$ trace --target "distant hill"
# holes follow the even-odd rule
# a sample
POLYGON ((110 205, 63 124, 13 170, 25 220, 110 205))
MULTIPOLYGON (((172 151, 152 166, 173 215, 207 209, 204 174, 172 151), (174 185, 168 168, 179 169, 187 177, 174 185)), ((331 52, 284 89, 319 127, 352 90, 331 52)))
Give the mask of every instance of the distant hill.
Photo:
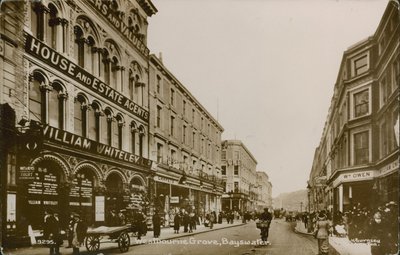
POLYGON ((307 190, 299 190, 292 192, 279 194, 276 198, 273 198, 273 205, 274 209, 283 208, 288 211, 306 211, 308 202, 307 195, 307 190))

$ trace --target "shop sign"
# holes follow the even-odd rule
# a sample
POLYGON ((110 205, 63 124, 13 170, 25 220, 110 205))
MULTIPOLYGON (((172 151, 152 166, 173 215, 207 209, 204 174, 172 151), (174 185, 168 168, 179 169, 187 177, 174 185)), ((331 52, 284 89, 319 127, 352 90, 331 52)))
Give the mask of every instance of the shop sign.
POLYGON ((35 168, 34 166, 20 166, 19 169, 19 180, 31 180, 31 181, 35 179, 35 174, 34 176, 35 168))
POLYGON ((105 200, 104 196, 96 196, 95 199, 95 221, 105 221, 105 200))
POLYGON ((179 196, 171 196, 170 198, 170 202, 171 204, 175 204, 179 203, 179 196))
POLYGON ((106 84, 101 81, 80 67, 35 38, 30 35, 27 35, 25 51, 31 55, 43 61, 57 70, 65 74, 106 99, 112 101, 146 122, 149 120, 149 112, 106 84))
POLYGON ((393 162, 381 168, 380 168, 379 172, 380 170, 380 175, 384 175, 385 174, 393 171, 398 169, 399 167, 399 163, 398 159, 393 162))
POLYGON ((367 171, 362 171, 350 173, 341 174, 333 183, 334 188, 335 187, 341 183, 348 182, 357 181, 368 180, 373 179, 375 175, 375 171, 373 170, 369 170, 367 171))
POLYGON ((62 130, 49 126, 45 126, 43 130, 43 135, 45 140, 49 140, 72 148, 81 150, 89 152, 94 154, 108 157, 112 159, 123 161, 137 165, 145 167, 150 167, 151 161, 142 157, 126 152, 110 146, 99 143, 94 141, 71 133, 66 131, 62 130))
POLYGON ((161 176, 155 176, 154 179, 155 181, 171 184, 178 184, 178 181, 173 179, 168 178, 161 176))
POLYGON ((90 0, 89 2, 114 26, 116 30, 133 44, 144 56, 148 57, 150 51, 146 46, 134 33, 124 21, 120 19, 120 17, 115 15, 115 13, 106 2, 99 0, 90 0))

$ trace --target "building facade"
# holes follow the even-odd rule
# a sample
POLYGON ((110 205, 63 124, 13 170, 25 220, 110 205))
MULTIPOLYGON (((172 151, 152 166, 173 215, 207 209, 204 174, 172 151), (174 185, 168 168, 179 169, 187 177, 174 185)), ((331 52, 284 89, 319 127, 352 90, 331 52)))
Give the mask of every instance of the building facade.
POLYGON ((7 164, 1 167, 6 170, 5 207, 2 221, 7 223, 7 233, 9 237, 27 235, 27 225, 31 226, 34 232, 42 230, 44 210, 58 211, 61 224, 66 225, 70 212, 79 212, 90 225, 105 224, 110 211, 149 205, 150 200, 147 194, 151 163, 149 156, 149 124, 148 73, 149 51, 146 45, 148 18, 158 11, 150 0, 136 1, 123 0, 119 1, 44 1, 7 1, 1 5, 2 13, 6 13, 1 24, 1 103, 9 105, 14 113, 14 134, 17 142, 4 152, 7 164))
POLYGON ((225 193, 222 198, 222 208, 225 210, 234 210, 242 213, 246 211, 254 211, 256 208, 257 193, 258 189, 256 182, 257 177, 256 170, 257 162, 251 153, 241 141, 237 140, 222 140, 221 163, 221 174, 225 184, 225 193))
POLYGON ((399 163, 399 144, 398 137, 400 69, 399 62, 399 13, 395 1, 389 3, 374 35, 352 46, 344 52, 337 79, 334 89, 334 93, 319 147, 317 148, 309 181, 310 202, 314 210, 327 208, 335 212, 344 212, 348 210, 354 205, 358 204, 362 207, 373 208, 390 201, 398 201, 399 189, 398 179, 399 163))
POLYGON ((257 196, 256 203, 256 210, 259 211, 263 211, 264 208, 271 208, 272 210, 272 184, 269 180, 269 177, 267 173, 261 171, 257 171, 256 174, 256 189, 257 187, 256 196, 257 196))
POLYGON ((149 125, 150 135, 150 159, 157 163, 153 168, 153 184, 154 190, 153 195, 157 205, 164 212, 166 220, 173 224, 174 215, 183 209, 189 212, 193 211, 200 216, 204 216, 209 212, 215 211, 217 215, 221 208, 221 197, 223 190, 220 162, 221 148, 221 135, 224 129, 185 87, 164 65, 161 59, 151 54, 150 59, 150 117, 149 125))

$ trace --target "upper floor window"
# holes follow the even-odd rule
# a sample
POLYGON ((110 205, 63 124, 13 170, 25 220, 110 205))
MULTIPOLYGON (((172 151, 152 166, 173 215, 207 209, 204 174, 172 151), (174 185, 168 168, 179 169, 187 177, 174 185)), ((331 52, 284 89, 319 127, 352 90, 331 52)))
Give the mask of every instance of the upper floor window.
POLYGON ((193 125, 195 121, 195 111, 196 110, 192 109, 192 121, 193 125))
POLYGON ((361 164, 368 163, 369 161, 369 131, 365 131, 358 133, 354 134, 354 162, 356 165, 361 164))
POLYGON ((163 156, 163 145, 159 143, 157 143, 157 162, 160 163, 162 162, 163 156))
POLYGON ((161 113, 162 109, 161 106, 157 105, 156 116, 156 127, 160 128, 161 126, 161 113))
POLYGON ((138 132, 137 127, 135 122, 131 122, 130 126, 131 130, 130 135, 131 133, 131 152, 134 154, 136 154, 136 140, 137 130, 138 132))
POLYGON ((173 136, 174 136, 175 119, 174 115, 173 117, 172 115, 170 118, 170 135, 173 136))
POLYGON ((157 81, 156 82, 156 91, 159 95, 161 92, 161 78, 158 74, 156 77, 157 81))
POLYGON ((222 166, 221 167, 221 173, 222 175, 226 175, 226 166, 224 165, 222 166))
POLYGON ((66 95, 61 84, 57 83, 53 83, 52 88, 49 92, 48 97, 48 102, 49 106, 48 109, 49 125, 60 129, 64 129, 65 104, 66 95))
POLYGON ((139 129, 139 155, 142 156, 143 156, 144 150, 144 144, 145 134, 145 130, 143 126, 140 126, 139 129))
POLYGON ((174 105, 175 95, 175 93, 174 89, 171 89, 170 92, 170 104, 173 105, 174 105))
POLYGON ((86 137, 87 133, 86 133, 87 113, 87 102, 85 98, 81 95, 78 95, 75 100, 74 107, 74 133, 80 136, 86 137))
POLYGON ((357 76, 365 72, 369 69, 369 55, 367 54, 365 54, 361 56, 352 60, 352 72, 353 76, 357 76))
POLYGON ((100 106, 96 103, 93 103, 92 102, 90 111, 88 113, 88 138, 96 141, 100 141, 100 131, 99 133, 100 127, 100 118, 102 114, 100 106))
POLYGON ((195 148, 195 139, 196 133, 194 132, 192 132, 192 148, 195 148))
POLYGON ((388 134, 387 130, 387 126, 385 121, 383 121, 380 126, 380 143, 379 141, 380 147, 380 156, 381 158, 386 156, 389 152, 388 134))
POLYGON ((226 160, 226 151, 221 151, 221 160, 226 160))
POLYGON ((391 90, 392 88, 390 84, 388 84, 386 76, 383 76, 380 81, 379 83, 380 87, 380 107, 382 107, 387 101, 391 94, 391 90))
POLYGON ((385 49, 386 45, 386 36, 387 35, 383 34, 379 41, 378 46, 378 54, 381 55, 385 49))
POLYGON ((183 115, 185 118, 186 114, 186 102, 187 101, 183 100, 183 115))
POLYGON ((366 89, 362 91, 354 94, 354 117, 358 117, 363 116, 369 113, 369 91, 370 90, 366 89))
POLYGON ((85 45, 86 39, 84 38, 84 34, 82 30, 79 26, 75 26, 74 31, 75 35, 75 39, 74 42, 75 42, 74 49, 74 55, 78 65, 82 67, 84 67, 84 61, 85 49, 85 45))
POLYGON ((396 91, 400 84, 400 60, 398 58, 393 62, 392 69, 392 79, 393 91, 396 91))
POLYGON ((185 124, 183 127, 183 144, 186 144, 187 143, 186 139, 187 127, 185 124))

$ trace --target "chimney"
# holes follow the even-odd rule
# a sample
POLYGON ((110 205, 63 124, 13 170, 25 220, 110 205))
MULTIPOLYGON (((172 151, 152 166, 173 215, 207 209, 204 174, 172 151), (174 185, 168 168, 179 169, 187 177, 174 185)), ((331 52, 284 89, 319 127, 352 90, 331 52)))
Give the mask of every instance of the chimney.
POLYGON ((162 52, 159 52, 159 59, 161 63, 163 63, 162 52))

